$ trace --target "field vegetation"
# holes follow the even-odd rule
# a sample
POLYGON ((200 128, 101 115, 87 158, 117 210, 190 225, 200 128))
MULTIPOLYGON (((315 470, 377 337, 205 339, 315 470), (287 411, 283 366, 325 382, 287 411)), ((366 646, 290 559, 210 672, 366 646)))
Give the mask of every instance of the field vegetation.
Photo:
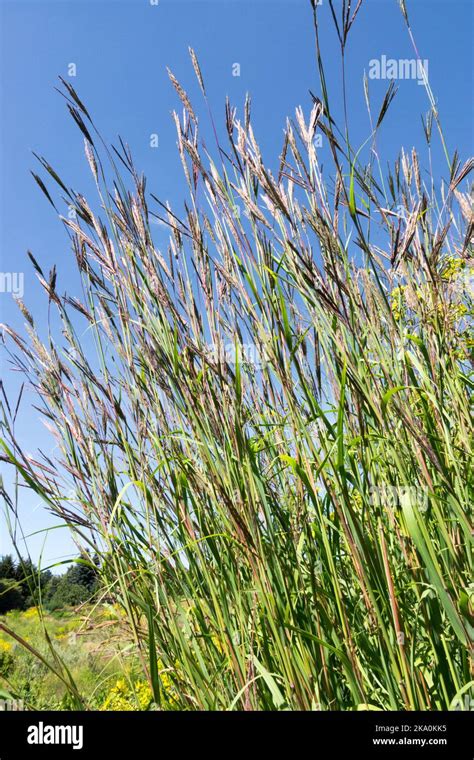
MULTIPOLYGON (((204 103, 202 115, 170 71, 180 110, 173 114, 188 196, 182 214, 151 194, 124 141, 112 148, 103 142, 85 105, 68 81, 63 83, 69 110, 84 137, 86 157, 98 190, 94 201, 76 193, 44 158, 38 184, 56 209, 55 189, 76 212, 76 220, 62 215, 84 288, 81 296, 63 294, 63 286, 31 256, 54 319, 45 340, 26 304, 19 303, 27 325, 23 336, 4 326, 11 361, 37 393, 40 407, 61 453, 55 463, 30 458, 14 435, 15 403, 4 400, 1 447, 20 479, 66 522, 91 563, 97 558, 101 594, 121 610, 121 637, 138 668, 136 676, 157 709, 210 710, 451 710, 473 687, 472 468, 473 223, 469 177, 474 162, 449 151, 435 101, 427 82, 429 110, 424 120, 425 145, 404 150, 388 168, 377 147, 378 134, 396 106, 396 89, 390 81, 383 101, 373 104, 367 79, 364 83, 371 128, 363 148, 351 142, 348 120, 338 128, 333 117, 334 95, 329 95, 319 44, 318 5, 312 9, 320 90, 287 121, 280 155, 271 167, 263 160, 247 100, 241 117, 228 101, 223 128, 215 124, 197 56, 189 51, 204 103), (429 172, 433 142, 444 147, 441 177, 429 172), (153 240, 156 220, 169 227, 169 243, 160 249, 153 240), (323 174, 314 139, 319 133, 328 147, 323 174)), ((90 706, 90 673, 103 666, 101 655, 78 673, 56 636, 49 657, 72 706, 90 706)), ((341 2, 335 15, 343 64, 359 5, 341 2)), ((54 631, 70 622, 49 616, 54 631)), ((405 3, 400 7, 411 35, 405 3)))

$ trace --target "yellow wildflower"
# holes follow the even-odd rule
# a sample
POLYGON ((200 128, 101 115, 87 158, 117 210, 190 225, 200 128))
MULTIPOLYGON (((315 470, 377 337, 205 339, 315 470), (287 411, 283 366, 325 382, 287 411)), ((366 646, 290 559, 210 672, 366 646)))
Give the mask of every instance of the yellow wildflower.
POLYGON ((35 607, 31 607, 24 612, 23 615, 24 618, 29 619, 39 618, 39 612, 38 608, 34 606, 35 607))
POLYGON ((401 286, 393 289, 391 295, 391 308, 393 316, 396 321, 399 321, 404 314, 406 309, 404 301, 405 297, 404 294, 407 286, 401 286))

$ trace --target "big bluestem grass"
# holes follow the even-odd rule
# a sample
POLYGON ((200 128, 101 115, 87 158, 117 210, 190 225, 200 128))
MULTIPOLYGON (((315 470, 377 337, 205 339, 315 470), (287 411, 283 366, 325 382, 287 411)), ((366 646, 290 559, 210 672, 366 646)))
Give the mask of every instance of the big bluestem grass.
MULTIPOLYGON (((384 176, 375 138, 396 94, 393 84, 375 115, 366 91, 372 130, 368 163, 351 146, 348 127, 337 130, 326 89, 315 4, 313 11, 321 96, 287 122, 277 176, 265 166, 251 122, 249 100, 241 122, 230 102, 226 106, 226 144, 214 133, 215 151, 202 147, 199 121, 183 87, 170 75, 183 109, 173 115, 188 194, 184 216, 149 194, 125 143, 111 150, 102 141, 83 103, 69 84, 64 85, 70 111, 84 135, 86 152, 102 208, 97 214, 85 198, 69 189, 43 158, 42 165, 76 209, 77 221, 64 217, 83 284, 83 299, 60 295, 54 270, 48 277, 32 259, 51 306, 58 311, 62 335, 42 340, 25 305, 26 337, 4 327, 12 361, 38 393, 42 411, 62 453, 57 461, 31 460, 13 434, 14 405, 3 404, 3 453, 23 481, 66 521, 79 543, 100 557, 103 588, 124 609, 127 631, 158 703, 184 709, 416 709, 451 709, 472 687, 472 558, 469 506, 472 501, 472 248, 473 218, 465 180, 473 165, 446 154, 449 177, 440 194, 427 182, 417 151, 402 154, 384 176), (324 136, 334 166, 322 174, 314 139, 317 131, 324 136), (166 252, 154 245, 152 222, 157 218, 171 230, 166 252), (87 326, 87 346, 78 334, 87 326)), ((335 14, 343 58, 354 17, 344 1, 341 19, 335 14)), ((436 125, 445 145, 435 104, 424 124, 428 154, 436 125)), ((207 91, 193 50, 192 62, 204 99, 207 91)), ((53 195, 37 177, 52 204, 53 195)))

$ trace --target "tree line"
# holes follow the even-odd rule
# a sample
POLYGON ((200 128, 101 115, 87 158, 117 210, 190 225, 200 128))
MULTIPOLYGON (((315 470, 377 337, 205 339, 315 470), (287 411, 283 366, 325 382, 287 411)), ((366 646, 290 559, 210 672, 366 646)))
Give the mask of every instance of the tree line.
POLYGON ((63 607, 77 605, 90 599, 98 589, 98 571, 96 565, 84 557, 80 557, 61 575, 54 574, 49 570, 42 570, 29 559, 23 559, 15 560, 12 555, 5 555, 0 558, 0 615, 15 609, 24 610, 38 603, 39 598, 46 609, 52 611, 63 607))

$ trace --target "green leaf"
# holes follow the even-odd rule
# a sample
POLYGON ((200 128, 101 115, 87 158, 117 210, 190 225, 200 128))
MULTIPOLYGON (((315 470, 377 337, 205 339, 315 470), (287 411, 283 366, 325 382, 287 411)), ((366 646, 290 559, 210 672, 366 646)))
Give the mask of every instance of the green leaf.
POLYGON ((383 395, 381 403, 383 413, 385 413, 388 404, 393 395, 404 389, 411 387, 412 386, 397 385, 389 390, 383 395))
POLYGON ((251 658, 256 668, 263 678, 269 689, 272 697, 273 703, 276 709, 283 709, 286 703, 284 698, 274 678, 280 677, 278 674, 272 673, 265 669, 255 656, 251 658))
POLYGON ((407 528, 425 565, 426 572, 437 593, 439 599, 456 635, 463 645, 469 646, 468 639, 465 628, 460 619, 454 604, 446 589, 436 555, 436 551, 426 530, 423 525, 422 519, 417 508, 413 504, 411 498, 402 500, 402 508, 407 528))
POLYGON ((148 628, 149 658, 150 675, 154 700, 159 705, 161 705, 161 696, 160 679, 158 671, 158 663, 156 649, 153 613, 152 609, 148 605, 146 612, 147 616, 148 628))

